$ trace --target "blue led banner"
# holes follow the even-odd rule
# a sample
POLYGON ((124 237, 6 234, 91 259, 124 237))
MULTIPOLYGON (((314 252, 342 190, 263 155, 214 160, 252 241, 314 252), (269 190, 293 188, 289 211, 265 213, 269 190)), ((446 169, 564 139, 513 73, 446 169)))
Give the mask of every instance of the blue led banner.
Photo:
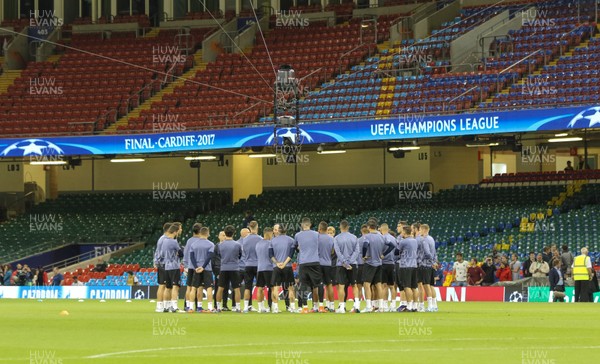
MULTIPOLYGON (((301 124, 299 133, 301 140, 296 143, 303 144, 311 144, 381 140, 392 140, 503 133, 562 130, 569 129, 596 128, 600 127, 600 106, 578 107, 464 114, 433 116, 410 114, 397 117, 355 121, 301 124)), ((244 128, 147 134, 36 138, 0 139, 0 157, 18 157, 121 154, 176 152, 179 151, 205 151, 236 148, 269 146, 274 144, 273 126, 259 126, 244 128)), ((296 131, 294 127, 277 129, 278 144, 286 137, 296 139, 296 131)))
MULTIPOLYGON (((39 299, 132 299, 132 287, 128 286, 0 286, 0 299, 12 298, 39 299)), ((135 298, 142 298, 136 290, 135 298)), ((147 297, 146 293, 141 292, 144 297, 147 297)))

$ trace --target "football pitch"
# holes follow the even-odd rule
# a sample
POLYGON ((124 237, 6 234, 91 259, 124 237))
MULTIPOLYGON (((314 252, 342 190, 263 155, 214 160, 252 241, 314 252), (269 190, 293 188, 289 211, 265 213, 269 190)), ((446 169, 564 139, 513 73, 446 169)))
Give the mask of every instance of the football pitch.
POLYGON ((439 313, 410 313, 344 314, 322 313, 300 314, 283 313, 277 314, 240 313, 198 314, 154 313, 155 304, 145 300, 127 303, 121 300, 101 302, 94 300, 79 302, 75 300, 16 300, 2 299, 0 303, 0 319, 3 335, 0 345, 0 362, 13 363, 259 363, 286 364, 339 363, 547 363, 596 363, 600 354, 600 304, 530 303, 439 303, 439 313))

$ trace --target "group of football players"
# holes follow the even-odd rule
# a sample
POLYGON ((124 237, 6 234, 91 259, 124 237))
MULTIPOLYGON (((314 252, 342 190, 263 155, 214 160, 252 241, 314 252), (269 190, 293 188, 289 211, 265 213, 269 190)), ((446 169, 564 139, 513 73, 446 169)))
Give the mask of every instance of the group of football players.
POLYGON ((395 235, 386 223, 379 224, 376 218, 370 218, 361 228, 360 238, 351 233, 348 221, 342 220, 339 225, 339 233, 325 222, 320 222, 315 231, 309 218, 302 218, 300 229, 293 238, 288 236, 284 224, 264 228, 260 236, 257 221, 250 221, 246 228, 241 229, 238 240, 233 240, 237 230, 230 224, 218 233, 218 243, 210 242, 210 229, 197 222, 192 228, 193 235, 182 249, 176 239, 182 234, 182 223, 166 223, 157 244, 154 259, 159 285, 156 312, 180 312, 178 302, 182 263, 187 274, 184 312, 220 312, 227 309, 227 296, 231 294, 232 312, 279 313, 279 296, 284 295, 287 311, 295 313, 324 312, 346 313, 346 299, 352 295, 352 313, 437 311, 437 303, 433 287, 434 269, 437 259, 434 239, 430 236, 428 224, 398 222, 395 235), (256 288, 257 309, 252 304, 253 288, 256 288), (206 294, 207 308, 202 306, 206 294), (366 302, 361 311, 361 298, 366 302), (337 298, 333 292, 337 285, 337 298), (307 305, 312 299, 312 309, 307 305), (292 265, 295 257, 298 264, 292 265))

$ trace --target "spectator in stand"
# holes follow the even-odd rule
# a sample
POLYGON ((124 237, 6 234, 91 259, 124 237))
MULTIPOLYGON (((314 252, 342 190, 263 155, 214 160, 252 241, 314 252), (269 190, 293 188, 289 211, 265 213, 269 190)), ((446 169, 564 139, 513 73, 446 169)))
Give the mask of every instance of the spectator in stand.
POLYGON ((435 273, 434 274, 434 286, 438 286, 439 287, 443 285, 444 279, 444 273, 443 269, 439 263, 440 262, 438 262, 434 264, 435 273))
POLYGON ((550 245, 550 251, 552 256, 554 257, 555 253, 558 252, 558 249, 556 244, 554 243, 550 245))
POLYGON ((520 279, 520 274, 521 264, 518 260, 518 257, 516 253, 513 253, 511 257, 511 261, 509 265, 512 275, 512 281, 516 281, 520 279))
POLYGON ((580 155, 579 158, 578 170, 590 169, 590 167, 588 163, 585 159, 584 155, 580 155))
POLYGON ((54 267, 53 271, 54 275, 52 278, 52 282, 51 285, 54 286, 60 286, 64 285, 64 279, 63 275, 59 272, 59 268, 58 267, 54 267))
POLYGON ((550 264, 552 259, 552 255, 550 251, 550 247, 549 246, 545 246, 543 249, 542 257, 543 261, 547 263, 548 265, 550 264))
POLYGON ((10 279, 12 275, 12 266, 11 268, 10 264, 5 264, 3 268, 2 268, 4 272, 4 277, 1 283, 2 284, 6 286, 10 286, 10 279))
POLYGON ((46 279, 47 279, 46 273, 42 268, 40 265, 35 271, 34 273, 33 284, 36 286, 45 286, 47 281, 46 279))
POLYGON ((21 264, 17 264, 16 269, 12 272, 11 279, 11 285, 20 285, 20 280, 19 278, 22 273, 23 268, 21 264))
POLYGON ((128 271, 127 285, 132 286, 139 285, 139 280, 133 271, 128 271))
POLYGON ((561 259, 560 255, 558 251, 556 251, 551 254, 553 254, 551 259, 551 263, 550 266, 553 266, 553 262, 556 260, 560 261, 561 259))
POLYGON ((541 253, 538 253, 536 261, 532 263, 529 269, 530 272, 534 278, 545 277, 547 276, 550 269, 548 263, 543 260, 543 257, 541 253))
MULTIPOLYGON (((500 267, 501 263, 501 256, 497 255, 498 256, 493 256, 493 261, 496 272, 500 267)), ((494 279, 494 283, 498 281, 495 275, 495 274, 493 275, 494 279)))
POLYGON ((245 228, 248 227, 248 226, 250 222, 255 220, 253 213, 251 210, 247 210, 246 212, 245 210, 245 216, 242 222, 242 226, 245 228))
POLYGON ((3 285, 4 285, 4 266, 0 266, 0 286, 3 285))
POLYGON ((454 262, 452 276, 453 274, 453 286, 460 286, 462 287, 467 286, 467 276, 468 262, 464 261, 462 253, 458 252, 456 255, 457 260, 458 261, 454 262))
POLYGON ((33 284, 34 273, 33 273, 30 268, 26 263, 23 267, 23 273, 21 279, 24 286, 32 286, 33 284))
POLYGON ((524 278, 531 277, 532 275, 530 272, 530 267, 533 262, 535 262, 535 254, 534 252, 530 252, 529 255, 529 259, 524 262, 523 265, 523 274, 524 278))
POLYGON ((473 257, 471 260, 471 263, 467 271, 468 283, 469 286, 480 286, 482 282, 485 275, 484 271, 481 268, 478 264, 477 259, 473 257))
POLYGON ((95 272, 106 272, 108 266, 106 262, 105 262, 101 259, 99 259, 97 264, 96 265, 93 270, 95 272))
POLYGON ((12 268, 10 264, 6 264, 4 267, 4 279, 3 283, 6 287, 7 286, 11 285, 11 281, 12 273, 13 273, 12 268))
POLYGON ((75 286, 83 286, 84 284, 84 283, 79 281, 77 276, 74 276, 73 279, 72 284, 70 285, 75 286))
POLYGON ((560 268, 561 264, 560 260, 553 260, 553 269, 550 271, 549 275, 550 291, 553 292, 553 302, 564 302, 565 293, 564 282, 564 277, 562 273, 560 268))
POLYGON ((574 169, 572 165, 572 162, 571 161, 567 161, 567 165, 564 169, 564 171, 573 171, 574 169))
POLYGON ((497 270, 495 274, 498 279, 498 281, 503 282, 512 280, 512 272, 508 263, 506 256, 501 257, 501 261, 499 269, 497 270))
POLYGON ((573 264, 574 258, 572 254, 569 250, 567 245, 562 245, 562 252, 560 257, 561 261, 561 271, 563 274, 563 278, 566 278, 571 277, 572 273, 572 268, 571 268, 573 264))
POLYGON ((494 264, 493 263, 492 256, 488 256, 490 257, 487 257, 485 262, 481 267, 485 274, 484 278, 482 282, 482 286, 489 286, 495 283, 495 274, 496 268, 494 264))

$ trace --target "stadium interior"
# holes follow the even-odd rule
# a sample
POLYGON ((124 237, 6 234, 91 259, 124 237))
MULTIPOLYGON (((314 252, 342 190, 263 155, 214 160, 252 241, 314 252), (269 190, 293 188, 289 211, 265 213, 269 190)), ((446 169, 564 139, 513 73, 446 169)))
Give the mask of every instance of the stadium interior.
MULTIPOLYGON (((597 0, 456 0, 426 1, 404 0, 158 1, 78 0, 68 7, 65 1, 4 1, 0 6, 0 42, 4 44, 0 61, 0 140, 63 137, 112 136, 235 129, 277 125, 273 88, 280 65, 291 65, 299 80, 298 114, 301 125, 386 118, 416 120, 428 116, 532 110, 559 110, 564 107, 585 106, 600 112, 600 37, 597 0)), ((355 234, 371 215, 393 226, 400 220, 428 222, 443 270, 451 271, 456 251, 482 259, 495 250, 524 258, 550 244, 567 245, 574 252, 587 245, 594 264, 600 264, 600 125, 594 123, 553 130, 392 139, 379 138, 358 142, 301 145, 303 158, 291 164, 274 153, 252 158, 271 151, 267 147, 129 154, 121 157, 141 158, 142 163, 114 163, 115 155, 69 155, 62 166, 31 164, 31 158, 1 157, 0 162, 0 263, 15 263, 74 244, 128 244, 127 248, 102 256, 109 264, 105 272, 93 271, 98 258, 89 254, 46 263, 45 271, 57 265, 66 271, 64 285, 71 285, 74 277, 89 286, 125 285, 129 271, 135 272, 141 285, 157 285, 152 258, 164 221, 183 221, 182 243, 187 240, 196 221, 210 227, 212 239, 228 223, 241 229, 245 211, 251 210, 261 227, 283 222, 296 232, 303 216, 335 226, 345 218, 355 234), (55 228, 34 228, 48 218, 55 228), (565 136, 572 140, 548 141, 565 136), (189 157, 209 157, 199 162, 189 157)))

